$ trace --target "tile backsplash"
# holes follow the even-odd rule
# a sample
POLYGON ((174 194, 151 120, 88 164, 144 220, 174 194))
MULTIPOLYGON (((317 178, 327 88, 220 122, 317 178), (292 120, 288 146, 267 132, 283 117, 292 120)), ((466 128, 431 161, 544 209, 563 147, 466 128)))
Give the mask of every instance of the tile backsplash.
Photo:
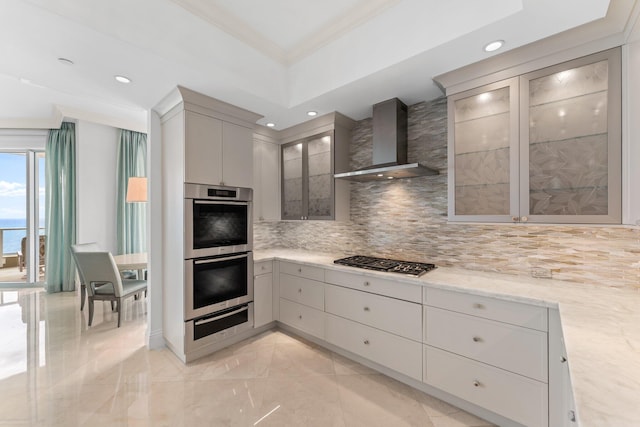
MULTIPOLYGON (((528 224, 469 224, 447 223, 447 120, 446 97, 409 106, 409 133, 408 156, 410 162, 417 161, 440 171, 440 175, 385 182, 351 183, 351 222, 322 221, 257 222, 254 227, 255 249, 283 247, 346 254, 362 254, 435 263, 440 266, 451 266, 475 270, 530 276, 532 268, 550 269, 554 279, 640 289, 640 228, 635 226, 534 225, 528 224)), ((358 121, 354 129, 350 153, 351 168, 360 168, 371 164, 372 149, 372 119, 358 121)))

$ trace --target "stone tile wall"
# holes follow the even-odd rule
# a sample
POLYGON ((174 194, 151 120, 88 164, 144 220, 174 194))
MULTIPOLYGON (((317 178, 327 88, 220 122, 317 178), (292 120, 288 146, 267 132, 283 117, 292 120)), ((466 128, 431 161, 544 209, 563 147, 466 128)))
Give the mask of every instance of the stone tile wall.
MULTIPOLYGON (((409 107, 409 137, 408 156, 410 162, 417 161, 439 170, 441 175, 385 182, 351 183, 351 222, 313 221, 260 222, 255 224, 254 234, 256 249, 281 247, 350 254, 363 254, 436 263, 438 265, 529 276, 533 267, 551 268, 554 278, 571 281, 640 289, 640 228, 629 226, 583 226, 515 224, 447 224, 447 147, 446 98, 440 98, 433 101, 420 103, 409 107)), ((358 122, 354 130, 350 154, 351 167, 358 168, 371 164, 371 119, 365 119, 358 122)))

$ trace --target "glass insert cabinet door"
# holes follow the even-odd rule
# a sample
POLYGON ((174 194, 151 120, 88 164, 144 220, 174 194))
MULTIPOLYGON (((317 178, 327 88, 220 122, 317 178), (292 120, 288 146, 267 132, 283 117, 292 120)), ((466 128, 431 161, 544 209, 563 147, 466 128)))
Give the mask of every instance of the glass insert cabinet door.
POLYGON ((521 109, 526 112, 521 123, 522 158, 523 173, 521 177, 522 193, 528 195, 521 199, 520 211, 532 221, 555 222, 621 223, 621 120, 620 49, 614 49, 525 75, 521 77, 521 109))
POLYGON ((282 146, 282 218, 298 220, 311 219, 332 219, 334 215, 334 208, 333 197, 334 191, 333 168, 333 131, 324 133, 289 143, 282 146))
POLYGON ((449 218, 453 220, 460 219, 468 221, 511 221, 518 209, 518 164, 519 160, 518 127, 519 119, 518 108, 518 78, 513 78, 451 96, 448 101, 449 127, 449 164, 455 171, 449 174, 449 218))

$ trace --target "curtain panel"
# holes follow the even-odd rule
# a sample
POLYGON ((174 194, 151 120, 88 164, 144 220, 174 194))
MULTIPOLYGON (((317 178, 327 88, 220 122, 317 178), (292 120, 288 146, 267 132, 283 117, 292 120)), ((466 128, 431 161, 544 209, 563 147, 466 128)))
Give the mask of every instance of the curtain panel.
POLYGON ((123 254, 129 253, 146 252, 146 234, 147 230, 146 215, 146 203, 126 203, 126 197, 129 177, 145 177, 147 160, 147 134, 121 129, 118 146, 117 161, 116 221, 118 253, 123 254))
POLYGON ((46 195, 45 199, 47 240, 45 256, 45 279, 47 292, 75 291, 75 267, 70 251, 70 246, 76 242, 76 179, 75 124, 64 122, 59 129, 53 129, 49 131, 45 152, 46 195))

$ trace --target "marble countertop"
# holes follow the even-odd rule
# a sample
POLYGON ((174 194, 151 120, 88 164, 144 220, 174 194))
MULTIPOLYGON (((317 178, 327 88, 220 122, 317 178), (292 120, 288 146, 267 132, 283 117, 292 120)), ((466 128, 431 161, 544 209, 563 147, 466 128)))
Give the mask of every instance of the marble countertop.
POLYGON ((255 251, 254 261, 273 259, 288 260, 347 271, 358 274, 390 278, 394 280, 439 288, 462 291, 559 309, 579 423, 580 427, 613 427, 640 426, 640 293, 632 289, 597 286, 587 283, 578 283, 473 271, 455 268, 440 267, 418 278, 341 266, 333 264, 333 260, 345 256, 341 254, 314 253, 285 249, 281 250, 255 251))

